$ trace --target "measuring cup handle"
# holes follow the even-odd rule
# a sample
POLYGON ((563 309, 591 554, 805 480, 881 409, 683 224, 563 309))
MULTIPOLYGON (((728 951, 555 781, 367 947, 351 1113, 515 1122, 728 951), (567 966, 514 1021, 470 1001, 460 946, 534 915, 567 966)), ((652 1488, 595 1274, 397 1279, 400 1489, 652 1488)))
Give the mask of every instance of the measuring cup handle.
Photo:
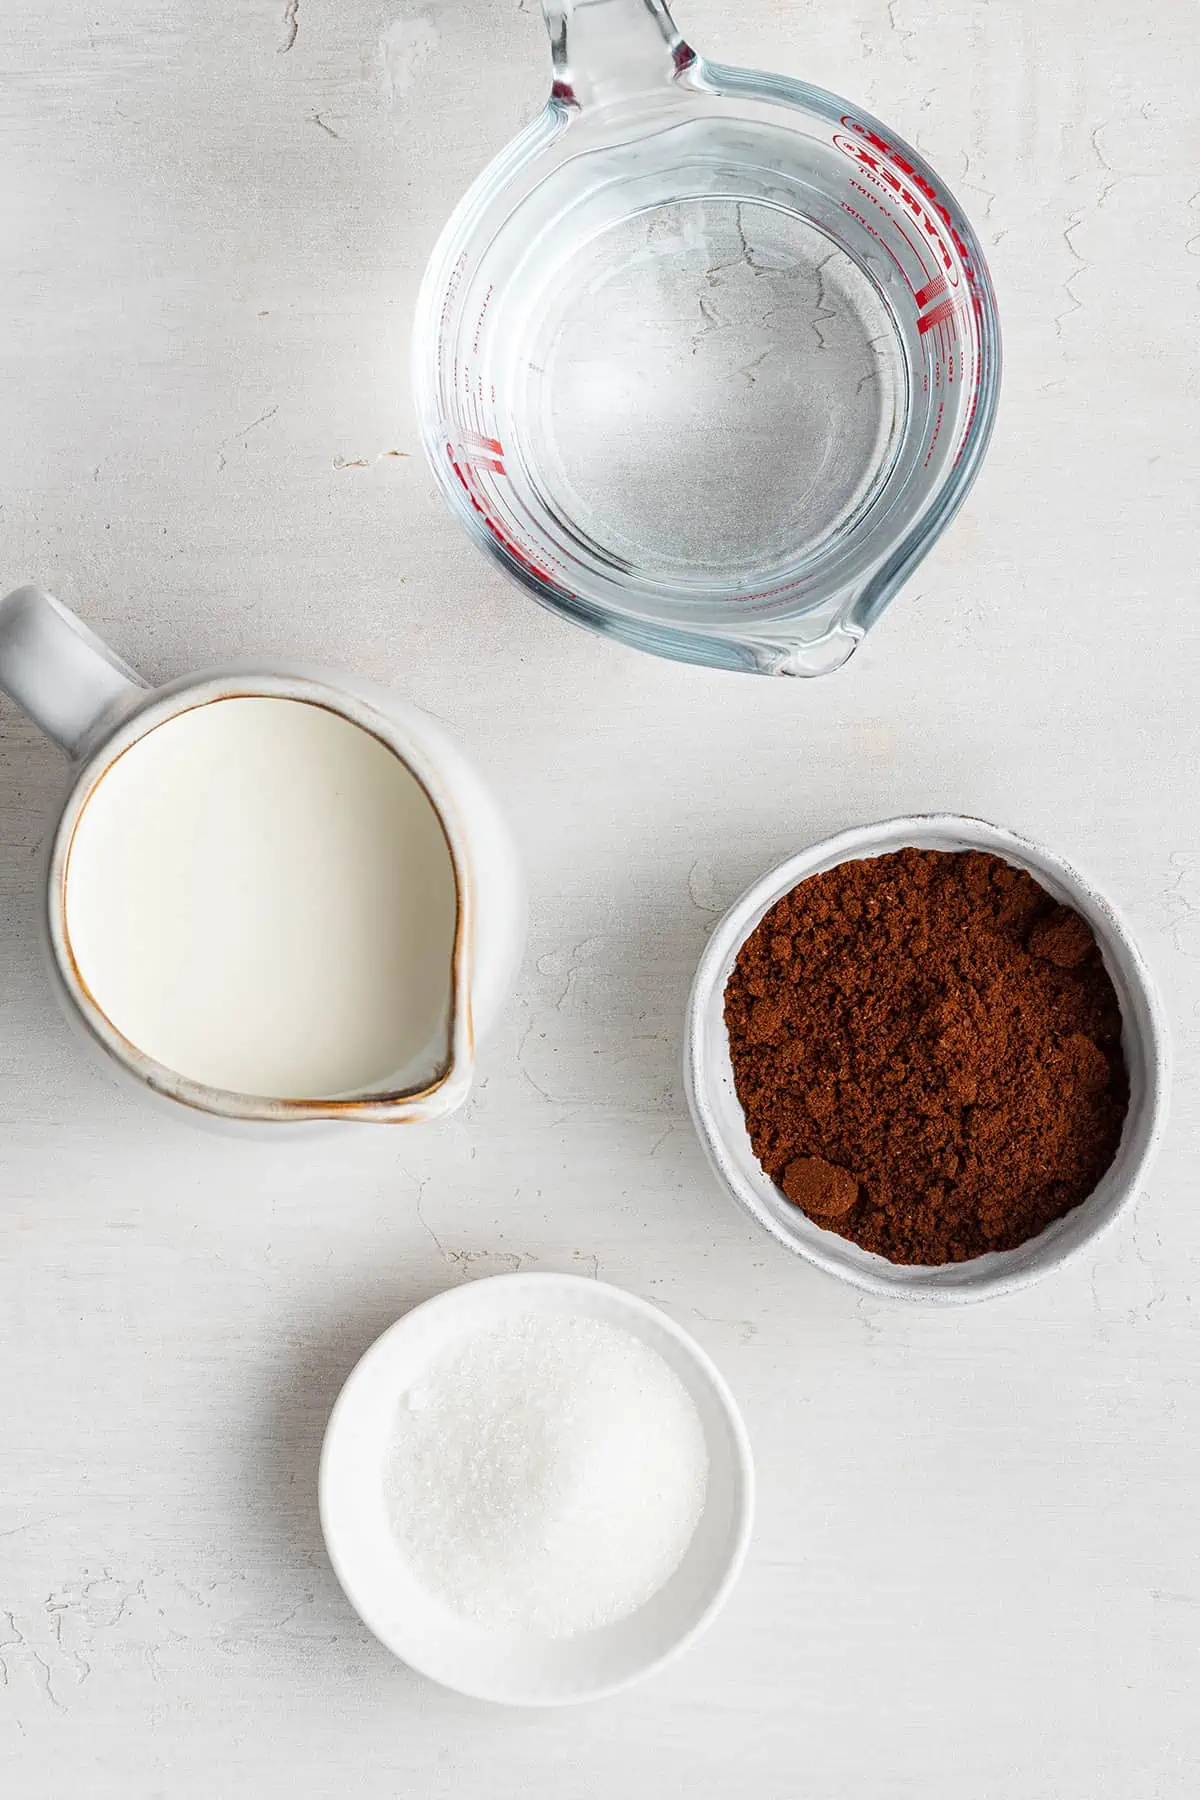
POLYGON ((586 107, 627 99, 667 88, 677 75, 695 60, 694 53, 679 34, 664 0, 543 0, 543 9, 550 37, 554 70, 554 97, 571 106, 586 107))
POLYGON ((0 686, 47 735, 73 758, 83 753, 103 722, 146 690, 146 684, 84 624, 55 598, 31 585, 13 591, 0 602, 0 686))

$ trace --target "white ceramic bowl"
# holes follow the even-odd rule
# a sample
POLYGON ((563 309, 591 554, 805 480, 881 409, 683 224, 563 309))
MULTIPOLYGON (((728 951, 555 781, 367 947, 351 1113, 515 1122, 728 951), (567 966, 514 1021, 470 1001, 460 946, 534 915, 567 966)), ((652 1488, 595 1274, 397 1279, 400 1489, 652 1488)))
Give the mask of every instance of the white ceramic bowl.
POLYGON ((479 1280, 447 1291, 411 1310, 378 1339, 353 1370, 334 1407, 324 1439, 319 1480, 321 1525, 334 1570, 351 1604, 383 1644, 415 1669, 443 1684, 477 1698, 517 1705, 559 1705, 610 1694, 659 1667, 708 1627, 736 1581, 747 1550, 753 1517, 754 1479, 749 1444, 737 1406, 716 1367, 692 1338, 653 1306, 617 1288, 582 1277, 550 1274, 515 1274, 479 1280), (383 1465, 400 1394, 430 1359, 462 1335, 534 1310, 600 1319, 629 1331, 658 1353, 681 1379, 695 1403, 705 1432, 710 1466, 705 1508, 683 1561, 667 1583, 634 1614, 605 1628, 559 1640, 485 1630, 457 1616, 418 1583, 403 1560, 384 1513, 383 1465))
POLYGON ((953 815, 902 817, 848 831, 792 856, 749 888, 718 924, 701 960, 687 1007, 684 1081, 695 1125, 714 1169, 733 1197, 780 1243, 821 1268, 869 1292, 934 1303, 970 1301, 1013 1290, 1059 1266, 1106 1230, 1133 1198, 1155 1150, 1165 1122, 1168 1081, 1167 1036, 1162 1008, 1146 965, 1116 911, 1072 867, 1046 849, 985 821, 953 815), (819 1226, 791 1203, 765 1174, 753 1152, 734 1086, 724 1014, 724 991, 739 950, 767 911, 802 880, 849 860, 877 857, 909 846, 946 851, 980 850, 1031 873, 1054 898, 1078 911, 1091 925, 1119 1000, 1130 1085, 1129 1108, 1116 1160, 1087 1200, 1020 1247, 957 1265, 897 1266, 819 1226))

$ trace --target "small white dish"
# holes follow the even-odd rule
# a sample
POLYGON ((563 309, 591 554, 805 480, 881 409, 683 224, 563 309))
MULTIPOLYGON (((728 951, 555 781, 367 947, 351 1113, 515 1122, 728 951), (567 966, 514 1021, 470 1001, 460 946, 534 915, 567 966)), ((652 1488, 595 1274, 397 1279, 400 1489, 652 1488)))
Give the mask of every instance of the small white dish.
POLYGON ((850 830, 797 853, 753 884, 719 922, 701 959, 688 1004, 685 1044, 685 1085, 694 1123, 715 1173, 736 1201, 779 1243, 828 1272, 870 1293, 943 1304, 977 1300, 1016 1289, 1055 1269, 1101 1235, 1133 1200, 1162 1135, 1168 1103, 1168 1039, 1163 1009, 1146 964, 1115 909, 1068 864, 1048 850, 988 822, 956 815, 907 816, 850 830), (944 1266, 898 1266, 823 1228, 790 1203, 762 1169, 752 1149, 734 1085, 724 1013, 725 988, 740 948, 769 909, 802 880, 847 861, 878 857, 908 847, 946 851, 979 850, 1031 873, 1054 898, 1078 911, 1091 926, 1119 1000, 1130 1086, 1129 1108, 1117 1157, 1089 1199, 1018 1248, 944 1266))
POLYGON ((354 1609, 385 1646, 416 1670, 469 1696, 512 1705, 557 1706, 609 1694, 652 1672, 692 1642, 712 1621, 737 1579, 748 1547, 754 1507, 754 1476, 749 1443, 738 1409, 721 1375, 694 1339, 652 1305, 610 1285, 583 1277, 552 1274, 513 1274, 475 1281, 445 1292, 407 1312, 372 1345, 351 1373, 331 1413, 320 1460, 319 1501, 323 1534, 334 1570, 354 1609), (401 1393, 434 1356, 466 1335, 535 1310, 597 1319, 627 1330, 660 1355, 684 1384, 700 1415, 709 1454, 708 1489, 703 1512, 684 1559, 665 1585, 633 1615, 601 1629, 554 1641, 524 1633, 488 1631, 456 1615, 416 1580, 404 1560, 386 1517, 383 1469, 401 1393))

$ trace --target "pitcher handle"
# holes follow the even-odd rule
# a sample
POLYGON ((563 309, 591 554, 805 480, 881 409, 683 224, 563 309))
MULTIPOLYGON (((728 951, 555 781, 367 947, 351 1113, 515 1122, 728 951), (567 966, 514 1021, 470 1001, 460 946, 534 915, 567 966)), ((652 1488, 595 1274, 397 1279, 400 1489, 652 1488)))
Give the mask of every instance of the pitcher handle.
POLYGON ((149 686, 92 631, 55 598, 34 586, 23 586, 0 601, 0 686, 43 731, 73 759, 83 753, 106 720, 119 710, 126 710, 149 686))
POLYGON ((667 88, 679 73, 694 63, 695 55, 679 33, 664 0, 543 0, 543 10, 550 37, 554 71, 553 97, 566 105, 584 107, 627 99, 667 88))

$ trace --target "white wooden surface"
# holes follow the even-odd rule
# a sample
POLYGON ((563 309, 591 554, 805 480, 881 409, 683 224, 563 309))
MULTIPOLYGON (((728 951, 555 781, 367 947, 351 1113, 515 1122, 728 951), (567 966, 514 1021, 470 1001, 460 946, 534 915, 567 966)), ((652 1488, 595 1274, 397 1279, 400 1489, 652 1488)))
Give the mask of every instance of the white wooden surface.
POLYGON ((0 580, 45 582, 153 677, 249 650, 348 661, 438 713, 486 765, 515 818, 535 895, 528 965, 469 1108, 442 1129, 348 1136, 318 1150, 225 1143, 158 1120, 91 1072, 55 1015, 35 950, 36 860, 63 774, 56 756, 7 705, 0 720, 0 1789, 15 1800, 321 1800, 343 1796, 819 1796, 825 1800, 1176 1800, 1199 1785, 1200 1210, 1196 1203, 1200 1029, 1200 639, 1196 623, 1197 33, 1190 0, 1131 10, 1111 0, 681 3, 685 33, 719 58, 784 69, 854 96, 922 145, 980 222, 1000 294, 1009 361, 997 443, 965 513, 846 673, 810 687, 709 676, 611 649, 542 615, 480 560, 433 494, 407 407, 407 330, 418 277, 442 218, 474 171, 542 101, 548 64, 533 0, 8 0, 0 17, 0 580), (1178 1074, 1171 1136, 1136 1220, 1076 1269, 1014 1299, 947 1317, 863 1301, 761 1242, 711 1184, 684 1113, 677 1065, 684 990, 713 918, 755 873, 800 843, 850 822, 927 806, 980 811, 1068 851, 1123 903, 1157 966, 1173 1014, 1178 1074), (359 1352, 402 1308, 448 1283, 512 1267, 590 1270, 659 1301, 713 1352, 742 1400, 759 1456, 762 1512, 748 1572, 717 1630, 671 1671, 625 1697, 580 1713, 525 1717, 476 1707, 410 1677, 356 1623, 324 1562, 314 1507, 315 1458, 329 1403, 359 1352))

